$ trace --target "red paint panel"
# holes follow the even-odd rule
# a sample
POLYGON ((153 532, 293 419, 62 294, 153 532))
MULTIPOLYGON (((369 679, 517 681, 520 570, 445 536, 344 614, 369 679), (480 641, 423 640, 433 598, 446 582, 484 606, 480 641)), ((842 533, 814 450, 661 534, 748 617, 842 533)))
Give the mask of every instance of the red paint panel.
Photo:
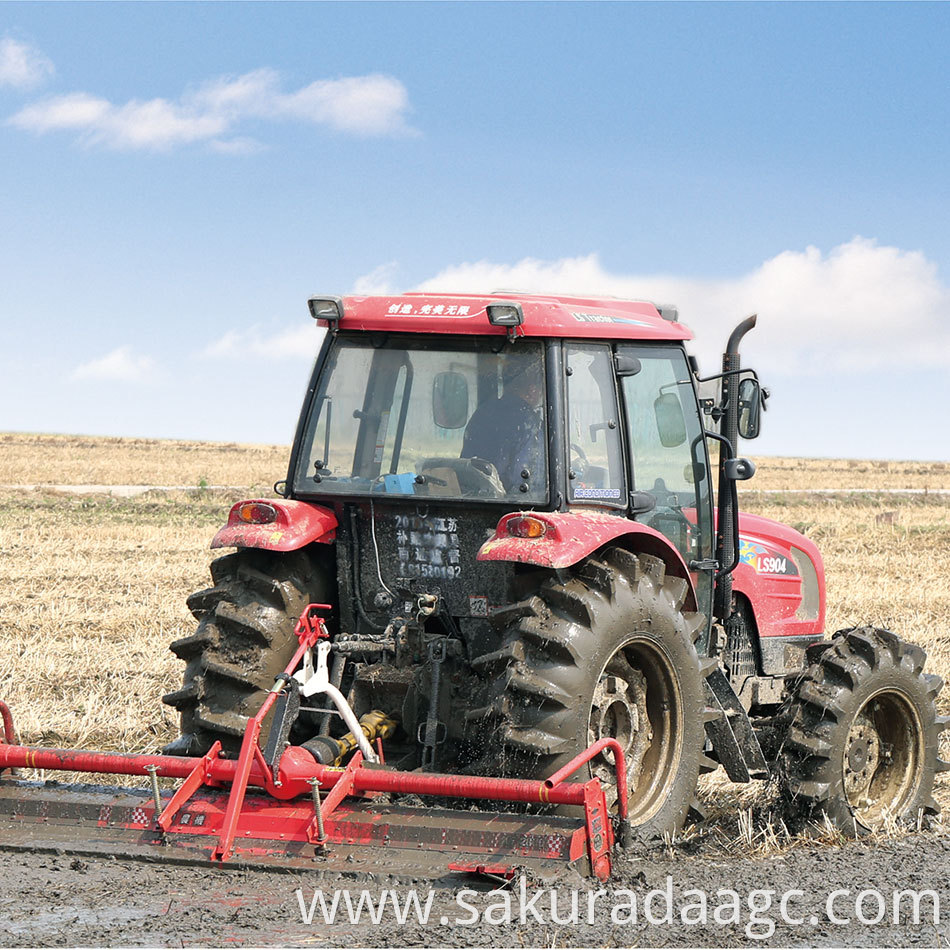
POLYGON ((515 332, 523 336, 653 340, 683 340, 692 338, 692 332, 684 325, 663 319, 652 303, 604 298, 504 294, 493 296, 454 294, 450 295, 410 293, 398 296, 352 296, 343 298, 344 315, 340 325, 341 329, 418 333, 504 335, 508 329, 489 324, 486 306, 508 300, 522 304, 524 322, 515 332))
POLYGON ((328 543, 335 540, 337 520, 332 511, 325 507, 303 501, 282 501, 270 499, 253 499, 235 504, 231 509, 226 526, 218 531, 211 543, 211 548, 230 547, 256 548, 277 551, 294 551, 312 542, 328 543), (239 508, 250 503, 266 504, 277 511, 276 521, 268 524, 247 524, 239 516, 239 508))

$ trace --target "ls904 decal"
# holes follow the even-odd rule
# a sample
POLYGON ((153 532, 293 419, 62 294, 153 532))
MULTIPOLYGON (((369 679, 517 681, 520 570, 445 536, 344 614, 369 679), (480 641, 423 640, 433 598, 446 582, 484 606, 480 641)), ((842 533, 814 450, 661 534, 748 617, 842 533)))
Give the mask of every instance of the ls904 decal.
POLYGON ((749 565, 759 574, 797 576, 798 572, 793 560, 785 554, 773 551, 761 544, 740 537, 740 562, 749 565))

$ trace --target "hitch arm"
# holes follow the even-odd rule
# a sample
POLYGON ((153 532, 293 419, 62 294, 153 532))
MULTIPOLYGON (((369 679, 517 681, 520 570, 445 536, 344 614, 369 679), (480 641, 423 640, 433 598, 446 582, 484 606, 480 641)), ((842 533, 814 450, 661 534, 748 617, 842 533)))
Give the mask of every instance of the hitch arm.
POLYGON ((256 761, 265 774, 270 770, 258 743, 263 720, 285 689, 289 680, 305 655, 318 641, 328 639, 328 634, 318 611, 331 609, 329 605, 310 604, 303 611, 295 629, 300 644, 282 674, 278 674, 274 687, 269 692, 256 715, 249 719, 244 736, 219 840, 211 856, 212 861, 226 862, 231 855, 252 768, 256 761))

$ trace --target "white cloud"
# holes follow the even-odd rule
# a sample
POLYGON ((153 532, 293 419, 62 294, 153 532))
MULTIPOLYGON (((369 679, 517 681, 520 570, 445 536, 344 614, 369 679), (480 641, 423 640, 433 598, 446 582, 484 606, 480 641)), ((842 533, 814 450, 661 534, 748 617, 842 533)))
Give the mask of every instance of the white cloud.
POLYGON ((192 142, 206 142, 217 151, 243 154, 262 148, 254 139, 237 134, 239 125, 248 121, 302 121, 353 134, 375 136, 412 132, 404 120, 409 108, 408 94, 402 83, 391 76, 375 75, 318 81, 291 93, 282 92, 279 73, 266 67, 237 77, 222 77, 185 92, 176 100, 157 98, 145 101, 131 100, 121 105, 81 92, 47 98, 27 105, 7 121, 13 126, 40 134, 58 130, 79 132, 82 141, 117 149, 165 150, 192 142))
POLYGON ((291 95, 280 97, 277 104, 286 114, 318 123, 324 123, 341 130, 368 136, 392 134, 407 131, 404 116, 409 107, 408 94, 402 83, 392 77, 380 75, 317 81, 291 95))
POLYGON ((0 87, 5 85, 23 89, 35 88, 56 72, 52 61, 36 48, 28 44, 16 41, 8 36, 0 40, 0 87))
POLYGON ((354 283, 351 292, 355 295, 386 295, 394 293, 393 281, 399 264, 393 261, 378 266, 369 272, 357 278, 354 283))
POLYGON ((45 132, 58 129, 70 129, 79 130, 92 127, 105 121, 111 109, 110 104, 105 100, 82 93, 76 93, 68 95, 50 98, 25 107, 8 121, 12 124, 38 132, 45 132))
POLYGON ((271 68, 261 68, 234 78, 222 77, 209 81, 183 97, 192 108, 237 118, 243 115, 261 116, 280 94, 280 75, 271 68))
POLYGON ((192 114, 173 103, 158 99, 141 102, 133 100, 118 108, 106 100, 80 93, 68 95, 50 98, 27 106, 9 120, 13 125, 39 133, 60 130, 73 130, 81 132, 87 141, 124 149, 160 149, 211 138, 225 131, 228 123, 220 116, 192 114))
POLYGON ((920 251, 907 251, 858 237, 823 254, 817 247, 782 252, 746 274, 734 278, 698 279, 675 275, 610 273, 604 269, 596 254, 550 261, 527 258, 510 265, 481 261, 448 267, 419 286, 419 290, 484 292, 505 289, 566 294, 608 295, 678 304, 681 319, 697 334, 695 350, 701 357, 704 372, 713 372, 728 333, 741 318, 754 311, 760 315, 757 327, 743 345, 761 367, 805 374, 857 369, 865 371, 899 363, 903 367, 945 365, 950 357, 950 288, 940 280, 936 266, 920 251))
POLYGON ((202 350, 204 356, 215 358, 245 358, 275 361, 294 359, 311 362, 317 353, 325 331, 315 326, 314 321, 305 316, 301 325, 274 332, 263 331, 259 326, 253 326, 245 330, 232 330, 202 350))
POLYGON ((237 118, 248 116, 263 118, 279 116, 328 125, 338 130, 367 135, 383 135, 410 131, 405 123, 405 115, 410 108, 407 90, 398 79, 380 74, 316 81, 294 92, 282 93, 279 73, 272 69, 262 68, 232 79, 225 77, 209 82, 183 97, 191 107, 237 118))
POLYGON ((135 354, 129 344, 117 348, 99 358, 81 364, 74 369, 70 376, 72 381, 101 381, 146 382, 156 378, 156 362, 150 357, 135 354))

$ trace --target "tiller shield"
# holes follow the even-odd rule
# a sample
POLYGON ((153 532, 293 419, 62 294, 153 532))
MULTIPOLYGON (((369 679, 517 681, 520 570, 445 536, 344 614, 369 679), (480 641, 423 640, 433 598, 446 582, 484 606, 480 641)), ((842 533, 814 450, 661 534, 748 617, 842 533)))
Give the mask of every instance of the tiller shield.
MULTIPOLYGON (((115 754, 18 746, 8 708, 0 701, 4 737, 0 745, 0 770, 26 768, 151 777, 152 790, 0 780, 0 847, 153 858, 158 860, 294 867, 328 871, 440 877, 454 871, 510 876, 520 866, 542 872, 569 866, 605 881, 611 873, 611 850, 618 836, 624 844, 629 836, 625 761, 622 748, 614 739, 601 739, 545 781, 397 771, 356 751, 345 768, 322 765, 303 747, 290 746, 271 753, 272 742, 260 749, 261 724, 275 703, 285 702, 293 672, 326 631, 318 614, 324 605, 309 605, 298 624, 299 649, 247 727, 238 759, 222 759, 218 742, 204 757, 115 754), (399 795, 496 803, 540 803, 578 806, 584 818, 554 817, 499 811, 399 805, 399 795), (575 784, 566 780, 605 749, 613 753, 617 779, 617 836, 599 778, 575 784), (182 780, 175 792, 159 790, 158 778, 182 780)), ((281 718, 275 714, 272 734, 281 718)))

